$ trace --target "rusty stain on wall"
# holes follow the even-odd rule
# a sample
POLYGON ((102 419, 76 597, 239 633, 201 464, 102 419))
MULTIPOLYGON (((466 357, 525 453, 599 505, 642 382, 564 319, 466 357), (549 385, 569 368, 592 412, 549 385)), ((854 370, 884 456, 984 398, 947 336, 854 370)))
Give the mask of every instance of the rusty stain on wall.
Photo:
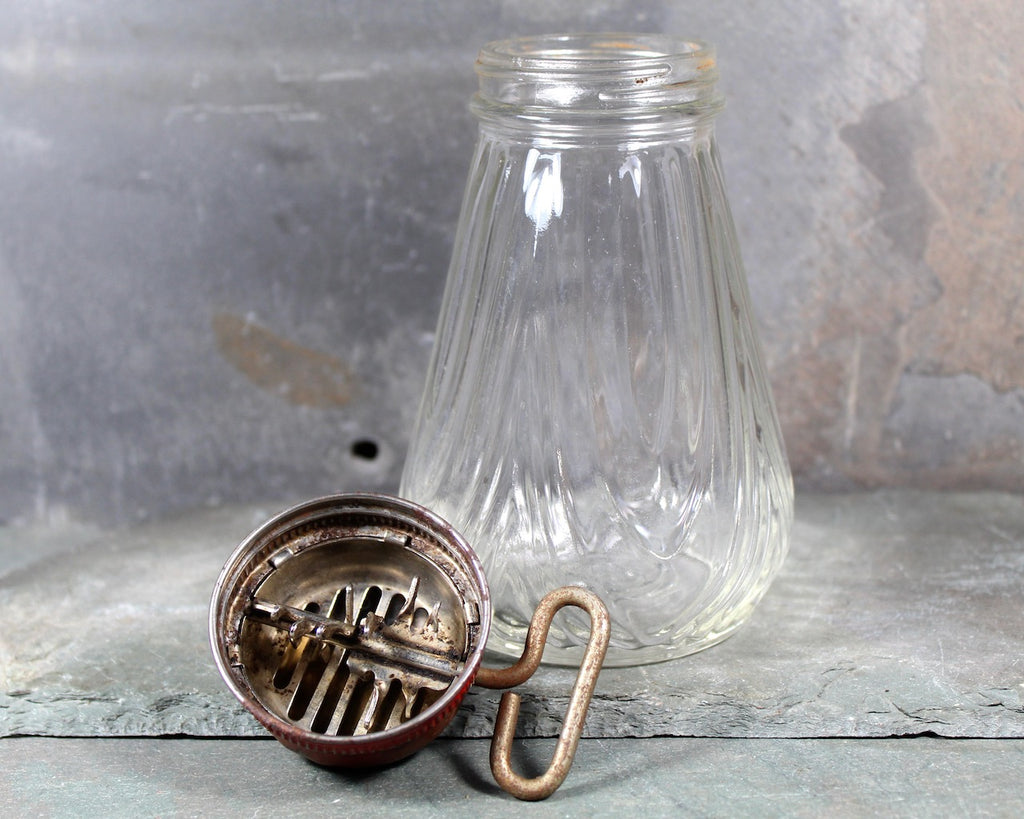
POLYGON ((262 389, 273 393, 294 404, 323 408, 342 407, 353 399, 356 390, 352 373, 343 361, 333 356, 301 346, 245 318, 230 313, 222 312, 213 316, 212 323, 218 349, 226 360, 254 384, 262 389))
POLYGON ((931 233, 924 257, 942 283, 945 296, 912 319, 907 340, 914 353, 912 364, 914 371, 947 376, 968 373, 992 385, 1000 394, 1024 386, 1024 255, 1020 252, 1024 223, 1024 54, 1019 47, 1020 29, 1006 24, 1013 19, 1022 20, 1021 6, 1014 0, 979 5, 935 0, 929 6, 929 33, 925 69, 933 119, 942 139, 921 152, 919 164, 925 182, 939 206, 940 218, 931 233))
POLYGON ((1021 250, 1024 215, 1024 55, 1017 46, 1022 12, 1018 3, 1002 0, 983 8, 945 0, 927 3, 927 23, 919 80, 906 94, 871 104, 839 129, 840 140, 853 153, 876 200, 868 214, 854 206, 831 217, 847 220, 847 235, 835 235, 803 302, 804 333, 774 367, 773 376, 792 464, 798 484, 839 488, 904 484, 934 488, 991 487, 1024 490, 1024 260, 1021 250))
POLYGON ((1024 230, 1024 58, 1019 48, 1019 30, 1007 25, 1008 20, 1022 20, 1020 3, 1007 0, 979 6, 947 0, 933 0, 928 7, 928 34, 924 56, 925 94, 934 131, 942 137, 922 146, 915 156, 919 176, 938 208, 921 257, 941 286, 941 296, 910 315, 905 327, 903 372, 883 442, 885 477, 938 488, 999 485, 1024 490, 1024 439, 1024 257, 1020 252, 1024 230), (915 413, 903 419, 905 401, 914 399, 915 413))

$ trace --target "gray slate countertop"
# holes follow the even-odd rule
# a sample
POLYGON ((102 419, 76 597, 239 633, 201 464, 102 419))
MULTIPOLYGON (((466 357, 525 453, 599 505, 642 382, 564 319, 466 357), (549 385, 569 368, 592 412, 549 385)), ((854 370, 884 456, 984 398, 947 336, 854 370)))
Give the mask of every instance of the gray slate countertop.
MULTIPOLYGON (((1024 499, 1011 495, 898 492, 800 497, 790 554, 778 578, 748 624, 723 645, 675 662, 602 672, 585 735, 605 737, 882 737, 924 734, 981 738, 1024 737, 1024 499)), ((60 537, 7 528, 0 539, 0 602, 0 621, 8 624, 0 637, 0 735, 77 736, 257 736, 263 731, 235 701, 215 672, 207 640, 207 610, 215 577, 235 545, 274 509, 219 509, 110 533, 78 528, 60 537)), ((557 736, 575 671, 547 667, 523 688, 522 736, 557 736)), ((473 690, 447 733, 452 736, 490 736, 498 697, 493 691, 473 690)))
MULTIPOLYGON (((662 737, 656 741, 607 746, 629 758, 645 749, 672 757, 666 738, 737 738, 786 760, 801 746, 752 743, 792 739, 919 738, 1024 739, 1024 498, 1008 494, 888 492, 799 496, 791 550, 783 569, 749 623, 725 643, 683 660, 630 669, 605 669, 601 676, 584 735, 596 739, 662 737)), ((250 738, 266 734, 237 704, 215 672, 207 640, 207 610, 215 578, 234 546, 276 508, 221 508, 111 532, 80 525, 0 529, 0 721, 0 760, 71 752, 28 737, 134 738, 250 738)), ((546 667, 522 688, 521 737, 556 736, 575 671, 546 667)), ((449 737, 485 737, 491 733, 498 695, 474 689, 447 731, 449 737)), ((1014 766, 1024 743, 975 744, 991 765, 1014 766)), ((1024 803, 1012 777, 1000 805, 1024 803)), ((118 753, 106 745, 96 764, 117 768, 118 753)), ((190 745, 175 753, 195 766, 200 752, 190 745)), ((714 754, 744 756, 739 746, 715 746, 714 754)), ((837 758, 820 762, 820 776, 833 776, 837 758)), ((825 743, 824 747, 849 756, 851 746, 825 743)), ((922 745, 895 743, 903 756, 922 745)), ((271 743, 259 745, 259 755, 273 754, 271 743)), ((970 754, 975 746, 966 742, 957 753, 970 754)))

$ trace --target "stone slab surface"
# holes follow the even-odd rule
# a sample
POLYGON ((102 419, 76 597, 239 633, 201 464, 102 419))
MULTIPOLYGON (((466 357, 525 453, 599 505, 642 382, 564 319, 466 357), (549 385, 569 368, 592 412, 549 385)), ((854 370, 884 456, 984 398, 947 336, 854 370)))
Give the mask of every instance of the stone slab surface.
MULTIPOLYGON (((1024 498, 1001 493, 951 494, 889 491, 871 494, 800 496, 792 549, 783 570, 750 622, 724 644, 680 661, 632 669, 605 669, 587 723, 588 737, 881 737, 931 734, 948 737, 1024 739, 1024 498)), ((0 529, 0 735, 257 737, 263 731, 234 701, 214 670, 206 637, 208 600, 218 571, 236 543, 276 509, 228 508, 107 533, 69 525, 65 541, 52 530, 0 529)), ((520 736, 556 736, 574 675, 572 669, 545 669, 524 686, 520 736)), ((476 690, 467 697, 448 734, 468 737, 490 735, 498 695, 476 690)))
MULTIPOLYGON (((19 738, 0 741, 0 809, 6 816, 103 817, 176 816, 231 817, 277 815, 296 817, 327 815, 417 817, 591 816, 602 817, 642 816, 815 817, 824 816, 1017 817, 1024 813, 1024 790, 1018 774, 1024 762, 1024 741, 1016 740, 751 740, 657 738, 641 740, 583 740, 566 783, 544 803, 522 804, 497 789, 488 768, 485 740, 440 740, 398 766, 361 773, 338 772, 314 766, 270 740, 122 740, 19 738)), ((517 743, 516 764, 523 773, 537 772, 547 764, 553 740, 530 740, 517 743)))

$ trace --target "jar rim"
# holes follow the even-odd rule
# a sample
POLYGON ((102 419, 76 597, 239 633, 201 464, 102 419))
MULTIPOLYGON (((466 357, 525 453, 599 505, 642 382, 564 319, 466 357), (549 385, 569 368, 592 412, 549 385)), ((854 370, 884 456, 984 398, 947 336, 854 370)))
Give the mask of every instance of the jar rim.
POLYGON ((714 47, 705 41, 660 34, 632 34, 612 32, 540 35, 494 41, 481 48, 475 65, 479 80, 478 104, 523 110, 558 112, 632 112, 686 108, 692 114, 714 114, 722 105, 716 88, 718 73, 714 47))
POLYGON ((569 72, 608 69, 616 71, 633 68, 656 70, 667 61, 686 61, 705 71, 715 66, 714 47, 702 40, 683 38, 662 34, 640 34, 605 32, 538 35, 496 40, 483 46, 477 60, 478 71, 508 69, 525 72, 569 72))

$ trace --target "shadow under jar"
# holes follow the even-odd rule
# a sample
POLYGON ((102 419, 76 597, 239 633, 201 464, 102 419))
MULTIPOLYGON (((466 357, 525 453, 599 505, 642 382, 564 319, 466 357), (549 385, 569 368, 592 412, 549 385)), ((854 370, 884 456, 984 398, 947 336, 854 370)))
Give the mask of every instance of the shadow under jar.
MULTIPOLYGON (((516 657, 536 604, 551 587, 574 583, 598 593, 612 614, 612 640, 606 664, 622 666, 661 661, 703 649, 726 638, 749 616, 784 559, 792 517, 792 481, 751 315, 747 286, 720 170, 712 121, 722 106, 714 51, 704 43, 664 37, 610 34, 545 36, 493 43, 482 49, 476 66, 481 88, 471 104, 480 126, 424 393, 402 481, 401 494, 434 510, 463 532, 484 563, 495 611, 488 649, 516 657)), ((577 664, 587 640, 588 622, 582 615, 562 617, 551 629, 545 661, 577 664)))

